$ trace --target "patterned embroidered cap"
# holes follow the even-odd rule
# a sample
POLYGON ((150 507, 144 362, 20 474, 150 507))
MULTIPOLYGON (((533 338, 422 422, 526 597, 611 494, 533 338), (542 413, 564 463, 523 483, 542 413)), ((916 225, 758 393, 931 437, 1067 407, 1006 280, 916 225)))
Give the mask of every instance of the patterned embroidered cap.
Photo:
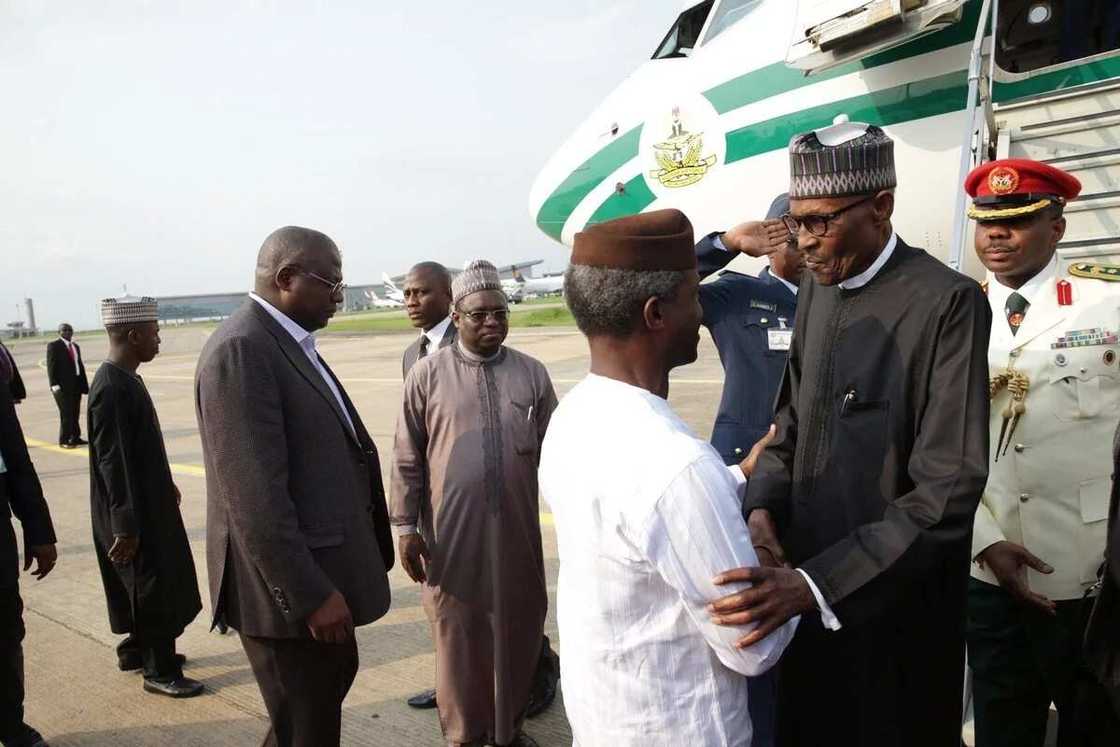
POLYGON ((825 198, 872 194, 897 187, 897 179, 895 169, 893 140, 880 128, 870 124, 846 122, 795 136, 790 143, 791 181, 789 195, 791 199, 825 198))
POLYGON ((452 303, 457 306, 462 298, 475 293, 488 290, 503 291, 500 276, 495 266, 487 260, 478 259, 467 263, 463 271, 452 280, 452 303))
POLYGON ((158 303, 155 298, 123 296, 119 298, 110 298, 101 300, 101 318, 104 326, 109 327, 126 324, 131 324, 158 321, 158 303))

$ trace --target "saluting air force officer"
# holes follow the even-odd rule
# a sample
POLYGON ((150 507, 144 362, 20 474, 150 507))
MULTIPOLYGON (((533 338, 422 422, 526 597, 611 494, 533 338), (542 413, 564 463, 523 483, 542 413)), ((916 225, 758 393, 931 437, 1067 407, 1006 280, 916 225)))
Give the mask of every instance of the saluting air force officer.
POLYGON ((742 462, 753 445, 766 434, 772 421, 774 401, 788 355, 797 300, 797 290, 804 264, 795 239, 779 217, 790 209, 788 195, 783 194, 775 198, 764 221, 744 223, 725 233, 713 233, 702 239, 696 246, 699 274, 704 278, 722 269, 741 252, 754 257, 768 256, 769 265, 756 277, 724 269, 717 279, 700 287, 703 323, 711 333, 725 371, 725 383, 711 441, 728 466, 742 462))
POLYGON ((989 348, 991 446, 988 482, 975 518, 968 612, 968 650, 973 672, 977 747, 1042 745, 1051 701, 1058 707, 1060 744, 1076 744, 1074 734, 1082 728, 1072 715, 1074 683, 1081 668, 1082 623, 1078 614, 1082 595, 1094 582, 1103 557, 1110 488, 1112 436, 1120 416, 1120 285, 1108 266, 1060 260, 1055 250, 1065 231, 1064 204, 1079 194, 1081 186, 1075 177, 1043 163, 1015 159, 986 163, 969 174, 965 187, 974 200, 969 216, 976 220, 975 248, 989 274, 988 297, 993 317, 989 348))

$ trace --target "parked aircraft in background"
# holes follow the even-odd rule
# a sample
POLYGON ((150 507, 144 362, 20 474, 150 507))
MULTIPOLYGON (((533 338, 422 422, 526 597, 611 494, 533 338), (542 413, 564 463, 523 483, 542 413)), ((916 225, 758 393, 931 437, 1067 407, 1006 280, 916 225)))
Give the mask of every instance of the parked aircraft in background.
POLYGON ((374 290, 370 289, 363 292, 369 301, 371 306, 378 309, 398 309, 403 307, 403 302, 395 300, 392 298, 380 298, 374 290))

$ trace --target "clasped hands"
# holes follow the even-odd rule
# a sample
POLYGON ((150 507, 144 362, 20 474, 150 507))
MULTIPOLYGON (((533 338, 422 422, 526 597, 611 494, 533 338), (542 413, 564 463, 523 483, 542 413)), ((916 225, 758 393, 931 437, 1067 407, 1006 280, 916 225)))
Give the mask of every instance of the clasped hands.
MULTIPOLYGON (((744 648, 760 641, 795 616, 814 609, 816 602, 807 581, 787 560, 778 537, 777 529, 769 512, 763 508, 752 511, 748 519, 748 529, 759 560, 759 566, 734 569, 723 572, 712 580, 717 586, 733 583, 749 582, 752 587, 720 598, 708 605, 708 610, 716 624, 728 626, 756 625, 755 629, 735 642, 737 647, 744 648)), ((762 452, 775 436, 775 427, 771 426, 769 432, 753 446, 749 455, 740 465, 745 476, 750 477, 762 452)))

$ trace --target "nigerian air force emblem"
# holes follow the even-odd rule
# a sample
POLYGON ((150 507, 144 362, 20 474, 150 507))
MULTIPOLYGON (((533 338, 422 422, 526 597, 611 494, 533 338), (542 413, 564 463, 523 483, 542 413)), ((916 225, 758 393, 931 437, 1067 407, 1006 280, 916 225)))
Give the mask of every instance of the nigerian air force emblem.
POLYGON ((672 129, 668 139, 653 144, 655 158, 659 168, 650 172, 650 176, 665 187, 672 188, 686 187, 700 181, 717 161, 716 154, 704 155, 703 133, 686 131, 680 120, 679 108, 674 108, 672 129))

